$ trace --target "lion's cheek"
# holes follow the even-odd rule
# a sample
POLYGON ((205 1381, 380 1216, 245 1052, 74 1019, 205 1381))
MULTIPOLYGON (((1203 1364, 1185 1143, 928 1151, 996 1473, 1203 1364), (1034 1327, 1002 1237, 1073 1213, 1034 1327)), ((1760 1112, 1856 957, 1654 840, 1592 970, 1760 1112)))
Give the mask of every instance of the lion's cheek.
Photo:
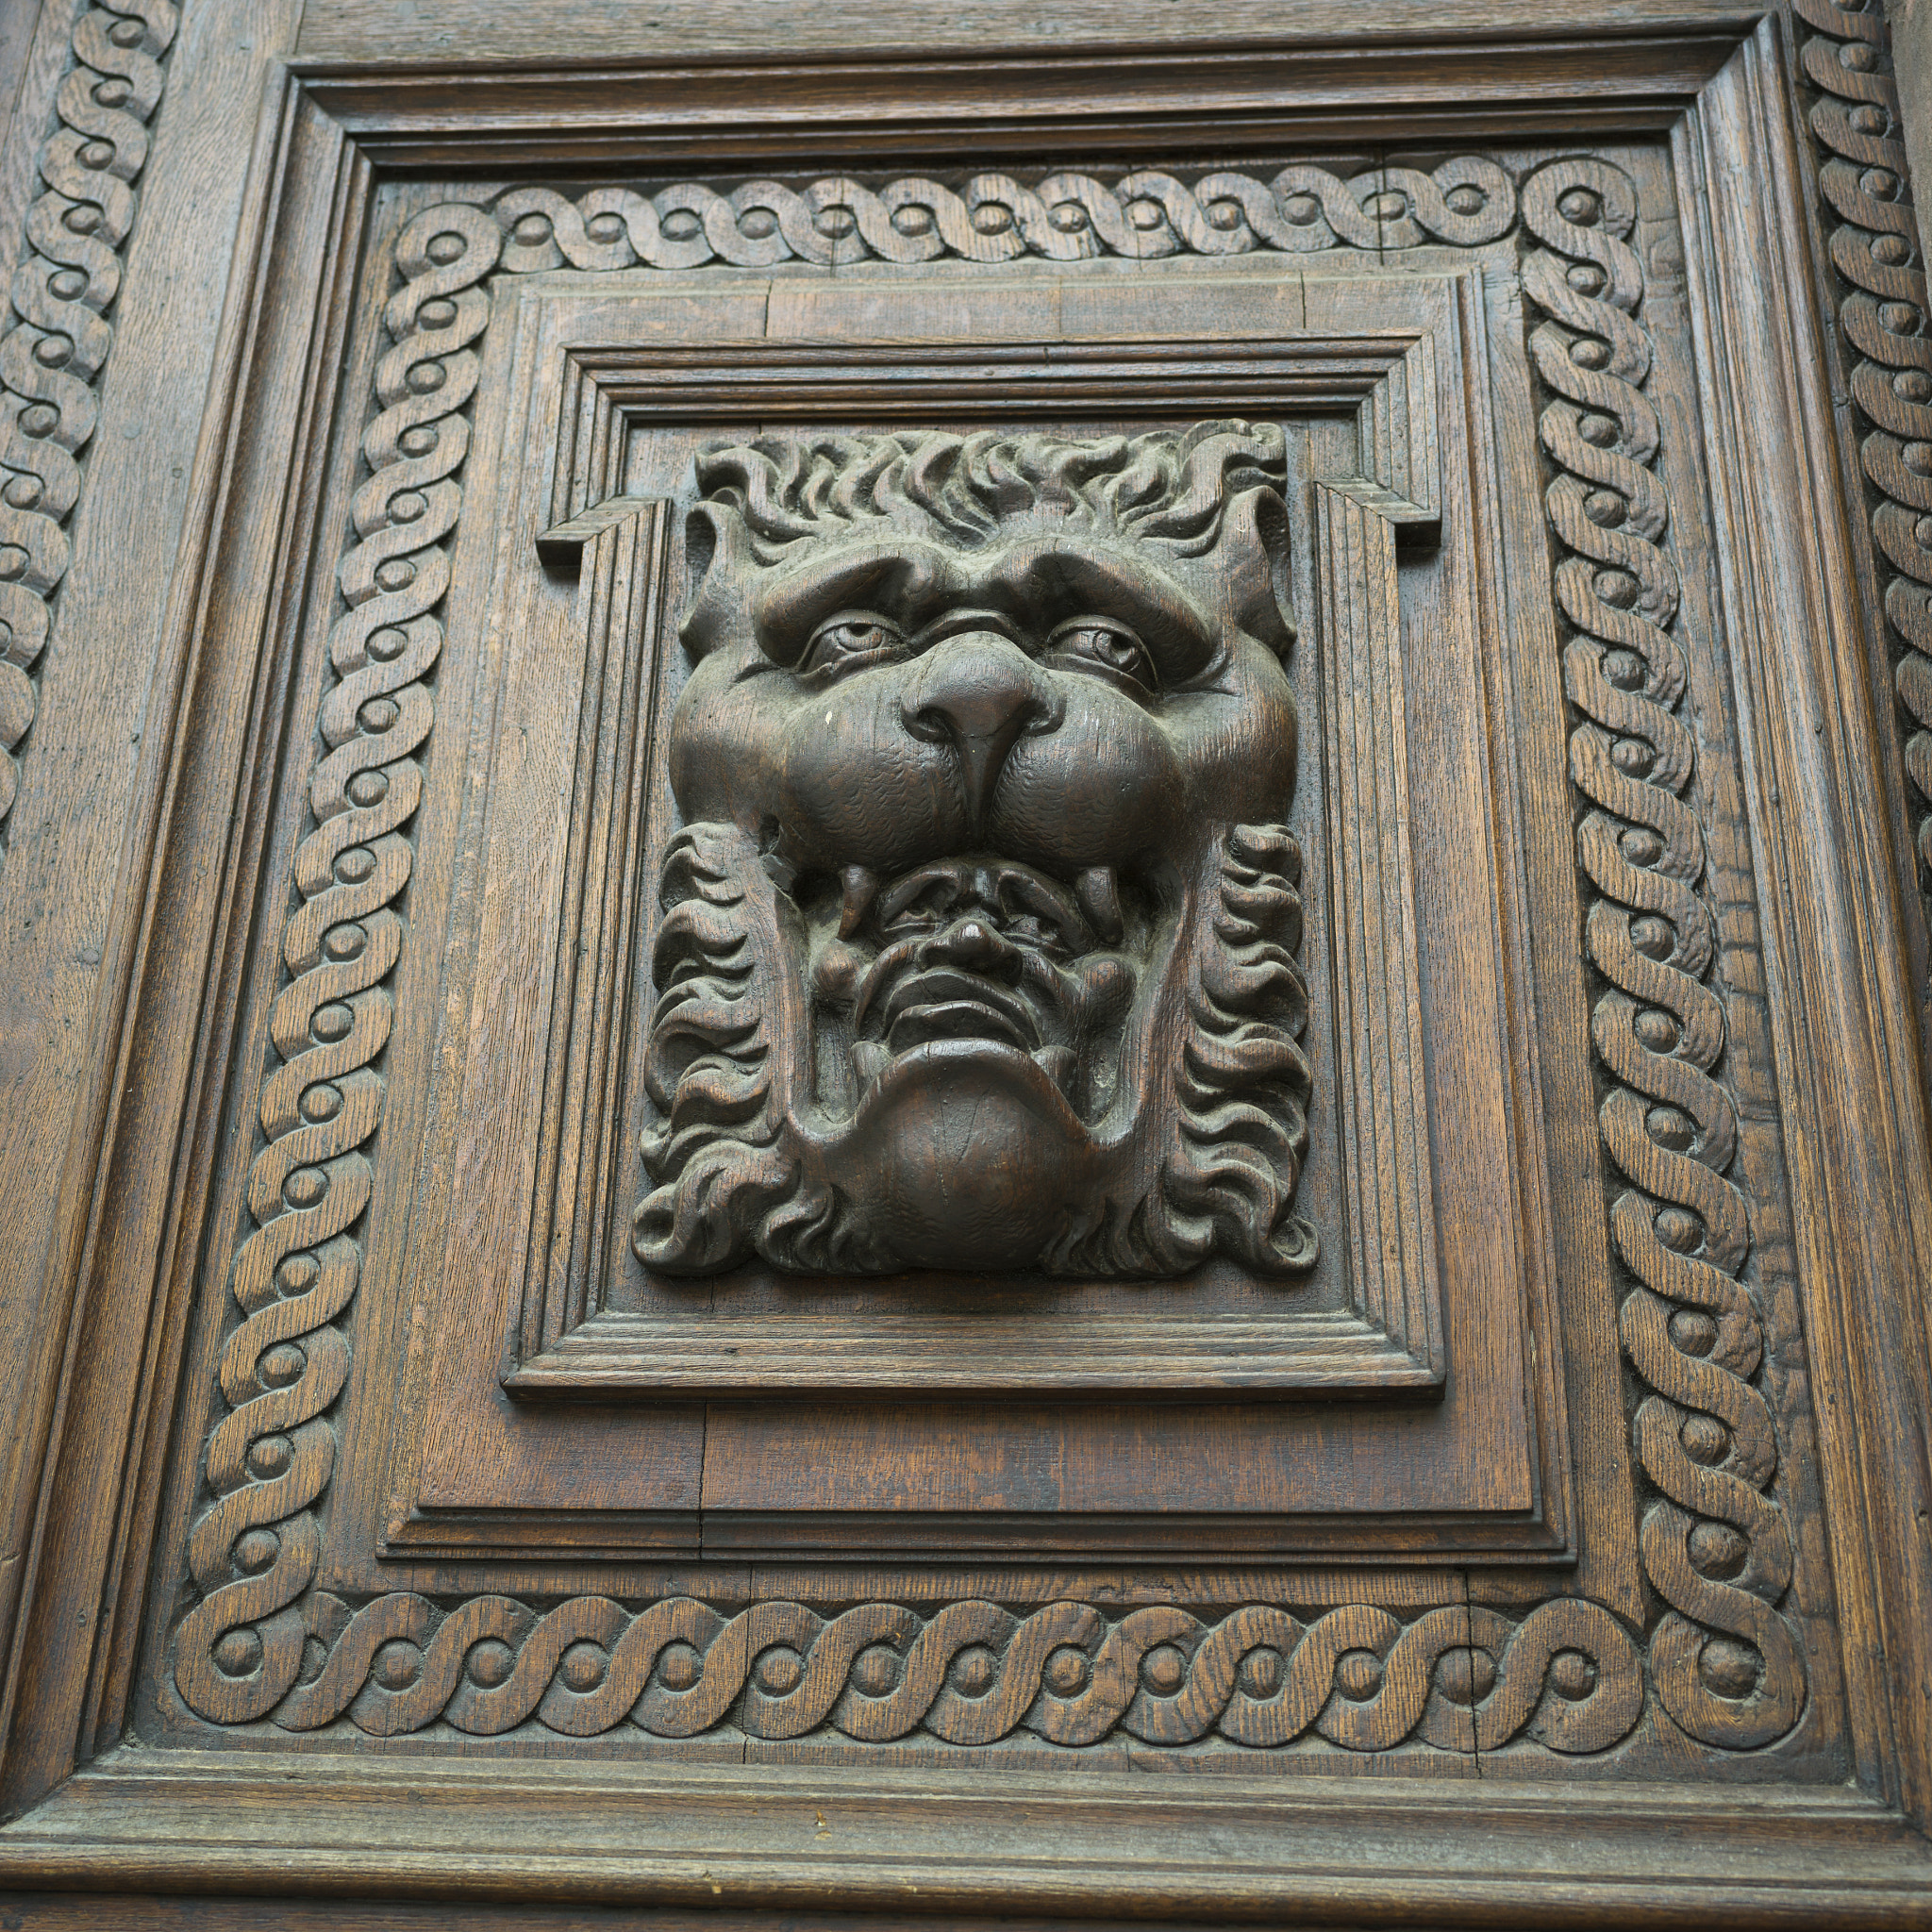
POLYGON ((805 704, 790 717, 776 746, 773 808, 786 835, 787 850, 797 862, 837 869, 856 863, 888 874, 932 857, 966 849, 969 829, 948 753, 912 739, 893 718, 889 724, 873 706, 849 707, 805 704))
POLYGON ((668 768, 674 793, 686 822, 733 822, 754 830, 770 808, 777 784, 773 736, 767 716, 750 699, 751 686, 731 682, 718 658, 701 664, 678 700, 668 739, 668 768))
POLYGON ((1296 707, 1289 684, 1270 661, 1261 676, 1241 679, 1233 691, 1207 696, 1172 708, 1163 723, 1168 738, 1190 778, 1189 808, 1197 818, 1230 823, 1264 823, 1279 817, 1287 808, 1295 786, 1298 729, 1296 707))
POLYGON ((1186 776, 1159 728, 1148 722, 1138 726, 1114 724, 1088 732, 1074 728, 1019 742, 995 795, 991 830, 993 848, 1001 853, 1062 871, 1123 863, 1143 852, 1167 849, 1189 839, 1186 776))

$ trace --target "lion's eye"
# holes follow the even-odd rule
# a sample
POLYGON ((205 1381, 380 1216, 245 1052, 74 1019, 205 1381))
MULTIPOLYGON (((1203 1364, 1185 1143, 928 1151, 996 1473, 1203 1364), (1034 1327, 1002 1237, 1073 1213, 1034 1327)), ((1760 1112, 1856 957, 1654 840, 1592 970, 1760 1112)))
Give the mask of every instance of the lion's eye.
POLYGON ((904 645, 903 634, 890 621, 866 613, 840 615, 823 624, 813 635, 798 665, 801 672, 837 675, 891 656, 904 645))
POLYGON ((1094 670, 1130 683, 1150 694, 1158 691, 1159 679, 1148 651, 1133 632, 1113 622, 1081 618, 1060 627, 1049 641, 1053 654, 1079 668, 1094 670))

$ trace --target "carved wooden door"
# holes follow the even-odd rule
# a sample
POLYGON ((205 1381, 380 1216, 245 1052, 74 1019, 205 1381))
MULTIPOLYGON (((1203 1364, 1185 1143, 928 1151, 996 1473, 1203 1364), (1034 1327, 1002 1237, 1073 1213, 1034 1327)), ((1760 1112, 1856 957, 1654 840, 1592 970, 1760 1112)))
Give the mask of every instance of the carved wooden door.
POLYGON ((1260 10, 1142 45, 1097 15, 1061 42, 995 9, 941 59, 818 10, 774 16, 791 56, 747 58, 736 18, 591 21, 565 67, 505 8, 209 7, 112 0, 29 24, 21 111, 58 115, 25 204, 0 453, 11 1046, 8 1681, 0 1873, 45 1924, 169 1892, 645 1904, 1167 1917, 1805 1913, 1897 1923, 1925 1904, 1925 1085, 1918 719, 1932 715, 1932 358, 1882 25, 1868 11, 1562 7, 1535 42, 1381 13, 1289 29, 1260 10), (261 108, 244 189, 236 114, 261 108))

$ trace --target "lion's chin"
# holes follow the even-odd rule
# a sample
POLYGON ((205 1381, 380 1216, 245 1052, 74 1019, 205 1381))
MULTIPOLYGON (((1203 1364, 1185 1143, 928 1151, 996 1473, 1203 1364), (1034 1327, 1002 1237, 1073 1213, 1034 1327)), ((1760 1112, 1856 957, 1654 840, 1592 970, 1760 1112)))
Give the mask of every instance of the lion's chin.
POLYGON ((869 1086, 850 1127, 827 1152, 826 1173, 904 1267, 941 1270, 1013 1269, 1016 1256, 1041 1257, 1065 1229, 1068 1202, 1086 1197, 1099 1156, 1095 1144, 1050 1074, 1026 1053, 1001 1041, 969 1039, 928 1041, 896 1057, 869 1086))

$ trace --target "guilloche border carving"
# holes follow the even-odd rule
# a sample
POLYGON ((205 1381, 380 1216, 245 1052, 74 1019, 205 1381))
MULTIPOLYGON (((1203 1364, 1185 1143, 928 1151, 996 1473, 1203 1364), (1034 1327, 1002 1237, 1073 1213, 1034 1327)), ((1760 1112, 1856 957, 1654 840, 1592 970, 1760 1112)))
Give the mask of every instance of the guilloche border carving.
POLYGON ((1465 156, 1425 172, 1401 167, 1374 168, 1346 179, 1309 164, 1286 167, 1265 182, 1233 171, 1206 175, 1191 186, 1163 171, 1139 170, 1109 185, 1081 172, 1055 172, 1030 186, 1004 174, 981 173, 957 192, 931 179, 904 176, 875 191, 847 177, 824 177, 797 192, 772 180, 750 181, 724 196, 701 183, 680 183, 647 196, 620 187, 596 187, 575 199, 541 186, 513 190, 494 205, 505 232, 501 266, 518 273, 550 270, 692 269, 713 262, 763 269, 790 259, 829 266, 872 258, 908 265, 947 257, 991 265, 1033 257, 1060 263, 1108 255, 1146 260, 1180 254, 1222 256, 1262 250, 1302 253, 1335 248, 1404 249, 1435 240, 1470 247, 1499 240, 1515 224, 1515 189, 1507 173, 1486 158, 1465 156))
POLYGON ((119 293, 124 248, 138 208, 134 188, 147 158, 150 123, 161 97, 179 11, 171 0, 107 0, 77 17, 71 36, 75 59, 57 90, 58 125, 36 161, 42 191, 26 210, 24 251, 10 286, 11 325, 0 338, 0 825, 9 814, 19 788, 18 750, 36 715, 39 692, 32 675, 49 636, 55 601, 71 558, 66 526, 80 494, 82 457, 99 414, 96 391, 115 334, 106 315, 119 293))
POLYGON ((1884 15, 1875 4, 1866 10, 1813 0, 1793 0, 1797 18, 1817 31, 1804 41, 1799 58, 1816 92, 1807 117, 1815 142, 1830 258, 1841 283, 1838 305, 1839 341, 1848 362, 1851 395, 1869 428, 1859 443, 1863 470, 1874 493, 1870 514, 1874 551, 1884 579, 1885 614, 1906 648, 1894 670, 1894 686, 1907 728, 1904 754, 1907 775, 1920 801, 1912 812, 1923 891, 1932 865, 1932 342, 1924 331, 1932 316, 1884 15))
MULTIPOLYGON (((230 1286, 243 1315, 220 1360, 226 1413, 207 1445, 208 1507, 191 1531, 190 1566, 201 1593, 175 1631, 174 1683, 191 1710, 211 1723, 310 1730, 342 1719, 380 1736, 442 1724, 491 1736, 529 1722, 564 1736, 606 1734, 629 1721, 655 1736, 690 1736, 730 1723, 751 1737, 791 1738, 826 1723, 861 1743, 925 1730, 948 1741, 984 1745, 1023 1726, 1063 1745, 1091 1744, 1114 1730, 1170 1744, 1207 1734, 1268 1747, 1314 1730, 1341 1748, 1492 1749, 1524 1732, 1555 1752, 1601 1752, 1629 1735, 1642 1712, 1642 1664, 1634 1639, 1601 1605, 1557 1597, 1515 1623, 1488 1608, 1451 1607, 1411 1620, 1357 1603, 1303 1624, 1282 1609, 1252 1604, 1209 1625, 1170 1606, 1122 1614, 1062 1602, 1020 1618, 991 1603, 958 1602, 926 1615, 889 1602, 862 1604, 828 1621, 797 1603, 763 1602, 733 1617, 685 1597, 630 1609, 600 1597, 574 1598, 544 1612, 500 1595, 444 1604, 397 1591, 356 1607, 310 1588, 336 1444, 325 1412, 344 1383, 349 1346, 336 1324, 353 1298, 383 1083, 370 1066, 389 1033, 388 978, 403 940, 392 903, 407 882, 448 562, 487 300, 482 276, 558 266, 562 208, 587 221, 634 215, 624 191, 597 190, 577 204, 532 188, 495 204, 432 208, 404 229, 359 490, 285 962, 248 1206, 257 1224, 237 1254, 230 1286)), ((1742 1196, 1724 1176, 1736 1129, 1729 1099, 1709 1073, 1723 1043, 1723 1008, 1707 984, 1712 928, 1698 897, 1704 835, 1689 804, 1692 741, 1674 711, 1683 687, 1652 408, 1630 182, 1603 161, 1552 162, 1525 183, 1535 362, 1553 399, 1542 417, 1558 605, 1574 632, 1566 648, 1582 866, 1596 891, 1587 945, 1606 981, 1592 1029, 1610 1085, 1600 1114, 1606 1149, 1631 1184, 1611 1208, 1613 1238, 1638 1285, 1623 1309, 1624 1347, 1647 1391, 1631 1424, 1639 1461, 1659 1493, 1644 1518, 1643 1559, 1667 1612, 1650 1637, 1648 1666, 1665 1711, 1703 1744, 1742 1751, 1787 1735, 1804 1707, 1802 1658, 1774 1605, 1790 1579, 1790 1534, 1769 1491, 1777 1452, 1769 1408, 1754 1385, 1763 1337, 1740 1270, 1750 1240, 1742 1196)))
POLYGON ((1647 1391, 1630 1424, 1636 1458, 1660 1495, 1646 1507, 1641 1536, 1646 1574, 1670 1609, 1651 1636, 1650 1669, 1665 1709, 1699 1741, 1738 1750, 1766 1744, 1793 1728, 1806 1698, 1802 1655, 1774 1606, 1791 1580, 1790 1530, 1768 1491, 1778 1461, 1774 1420, 1751 1378, 1762 1360, 1763 1328, 1740 1274, 1751 1240, 1744 1196, 1726 1177, 1738 1129, 1730 1097, 1709 1073, 1725 1042, 1724 1005, 1707 982, 1715 951, 1715 923, 1696 890, 1705 869, 1704 828, 1684 795, 1694 772, 1694 739, 1677 713, 1689 672, 1671 629, 1680 597, 1677 575, 1661 544, 1671 508, 1654 469, 1661 425, 1643 391, 1653 349, 1635 315, 1643 292, 1641 263, 1626 240, 1637 220, 1632 184, 1607 163, 1580 158, 1552 164, 1524 184, 1523 218, 1541 243, 1524 260, 1525 294, 1545 318, 1530 331, 1531 357, 1550 398, 1539 421, 1543 448, 1557 469, 1544 498, 1558 554, 1552 588, 1571 634, 1563 651, 1565 691, 1579 716, 1570 737, 1572 779, 1589 808, 1575 828, 1579 866, 1596 893, 1586 917, 1585 949, 1607 984, 1591 1013, 1591 1040, 1612 1083, 1598 1110, 1604 1148, 1629 1184, 1608 1210, 1614 1246, 1638 1284, 1619 1311, 1624 1351, 1647 1391))

